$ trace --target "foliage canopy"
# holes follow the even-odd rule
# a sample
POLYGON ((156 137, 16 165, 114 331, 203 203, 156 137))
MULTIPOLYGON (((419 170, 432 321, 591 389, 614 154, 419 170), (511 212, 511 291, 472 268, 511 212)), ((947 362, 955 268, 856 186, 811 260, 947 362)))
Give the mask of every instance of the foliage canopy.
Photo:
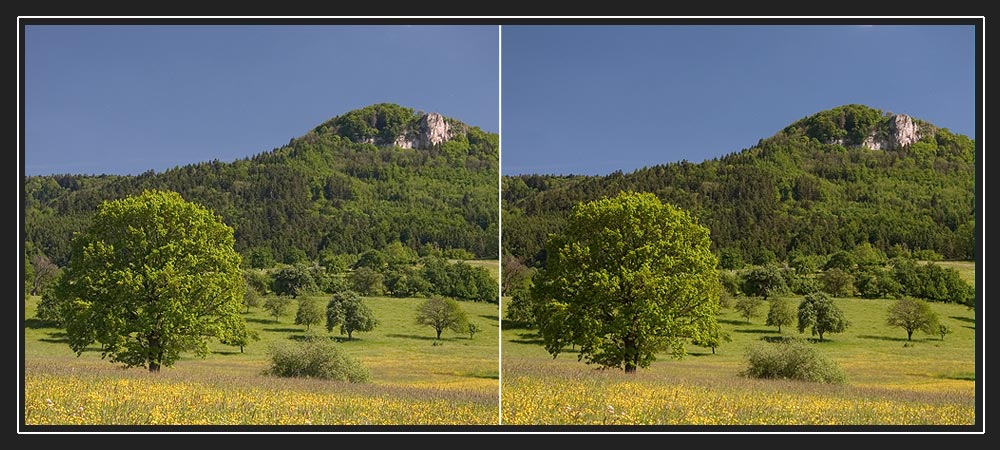
POLYGON ((568 343, 579 347, 579 359, 607 367, 618 367, 630 372, 649 365, 658 351, 669 350, 675 358, 684 355, 684 341, 714 341, 705 335, 712 333, 721 292, 716 258, 710 250, 709 231, 685 211, 661 202, 654 194, 623 192, 616 196, 578 205, 573 210, 563 230, 548 241, 546 265, 535 274, 532 294, 540 310, 536 315, 547 351, 556 357, 568 343))
POLYGON ((240 257, 233 248, 233 229, 205 207, 185 200, 177 193, 166 191, 146 191, 139 195, 103 203, 88 228, 74 239, 70 261, 57 287, 62 321, 65 325, 70 347, 79 354, 96 341, 101 347, 102 355, 127 366, 141 366, 155 372, 163 365, 170 366, 187 350, 201 356, 207 355, 209 337, 225 342, 240 342, 247 335, 245 322, 241 315, 245 286, 240 257))

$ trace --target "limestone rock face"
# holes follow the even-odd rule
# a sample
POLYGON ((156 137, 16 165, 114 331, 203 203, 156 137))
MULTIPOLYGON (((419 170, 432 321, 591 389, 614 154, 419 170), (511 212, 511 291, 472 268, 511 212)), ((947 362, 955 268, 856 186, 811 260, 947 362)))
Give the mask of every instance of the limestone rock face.
POLYGON ((453 137, 449 125, 443 116, 437 113, 432 112, 423 116, 420 121, 420 128, 418 138, 418 144, 419 148, 427 148, 445 142, 453 137))
POLYGON ((409 138, 405 135, 400 135, 395 138, 393 145, 401 148, 410 149, 414 147, 414 140, 409 138))
POLYGON ((443 116, 437 113, 432 112, 423 115, 419 120, 417 130, 408 130, 394 138, 392 142, 383 142, 382 145, 391 145, 407 149, 427 149, 452 139, 454 135, 448 123, 443 116))
POLYGON ((870 135, 862 142, 862 146, 877 150, 884 149, 889 150, 907 146, 918 141, 922 137, 919 129, 910 116, 903 114, 899 114, 892 116, 889 120, 888 134, 885 136, 870 135))

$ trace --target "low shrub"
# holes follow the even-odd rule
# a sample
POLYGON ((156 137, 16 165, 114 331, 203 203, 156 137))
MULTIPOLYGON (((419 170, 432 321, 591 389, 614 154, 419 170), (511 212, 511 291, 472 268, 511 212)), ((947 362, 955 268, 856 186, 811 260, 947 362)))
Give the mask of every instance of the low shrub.
POLYGON ((792 340, 787 342, 761 344, 748 348, 746 356, 748 367, 740 374, 747 377, 769 379, 787 379, 839 384, 846 382, 846 377, 842 370, 833 362, 821 354, 812 346, 800 340, 792 340))
POLYGON ((264 374, 283 377, 297 377, 314 378, 362 383, 370 380, 370 372, 358 361, 341 349, 338 344, 324 337, 311 337, 302 341, 277 344, 273 345, 269 350, 271 357, 271 364, 264 374))

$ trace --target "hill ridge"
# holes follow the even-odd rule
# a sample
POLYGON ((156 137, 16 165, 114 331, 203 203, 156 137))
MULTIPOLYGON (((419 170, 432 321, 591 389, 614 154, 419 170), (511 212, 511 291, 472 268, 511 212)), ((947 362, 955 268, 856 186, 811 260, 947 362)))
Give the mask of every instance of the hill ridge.
POLYGON ((499 136, 436 113, 421 113, 395 104, 381 103, 350 111, 326 121, 283 146, 230 162, 205 161, 138 175, 58 175, 25 177, 24 190, 26 244, 62 265, 67 259, 71 234, 85 226, 100 203, 153 188, 172 190, 213 210, 236 230, 237 248, 246 259, 254 255, 279 261, 317 260, 323 254, 356 254, 369 249, 380 249, 397 241, 425 253, 433 248, 458 252, 483 258, 496 257, 498 220, 496 188, 499 166, 499 136))
POLYGON ((863 105, 849 104, 819 112, 796 121, 750 147, 697 163, 685 161, 653 164, 627 173, 617 171, 604 176, 526 174, 503 177, 504 247, 510 254, 537 265, 544 260, 542 245, 547 234, 558 231, 566 214, 578 203, 628 190, 653 192, 662 200, 693 212, 711 231, 714 251, 719 255, 727 253, 746 262, 784 260, 799 254, 829 254, 867 243, 888 254, 921 250, 933 251, 947 259, 974 259, 975 249, 975 140, 907 115, 887 113, 863 105))

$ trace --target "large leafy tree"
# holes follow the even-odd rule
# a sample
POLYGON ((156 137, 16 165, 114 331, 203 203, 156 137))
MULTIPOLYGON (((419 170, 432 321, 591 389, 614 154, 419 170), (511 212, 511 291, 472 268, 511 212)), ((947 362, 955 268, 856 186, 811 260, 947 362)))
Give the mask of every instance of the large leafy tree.
POLYGON ((101 204, 90 226, 73 240, 70 262, 56 288, 70 346, 78 355, 95 342, 101 346, 102 356, 129 367, 142 366, 153 372, 173 364, 184 351, 204 357, 208 352, 208 339, 215 338, 222 342, 236 342, 248 335, 245 322, 241 314, 245 285, 240 267, 241 259, 234 249, 234 230, 207 208, 185 200, 176 192, 150 190, 138 195, 101 204))
POLYGON ((887 324, 891 326, 903 328, 907 334, 907 341, 911 340, 913 332, 919 330, 929 334, 934 334, 940 332, 939 321, 937 315, 926 301, 919 300, 908 297, 904 297, 895 301, 889 308, 887 314, 887 324))
POLYGON ((577 205, 572 211, 562 232, 553 236, 546 244, 547 260, 544 267, 536 273, 532 292, 542 316, 560 320, 542 320, 539 326, 547 351, 556 357, 568 343, 579 347, 579 359, 606 367, 619 367, 630 373, 649 365, 659 351, 670 350, 674 357, 683 357, 685 341, 709 341, 708 335, 713 333, 720 292, 717 259, 710 249, 709 230, 699 224, 688 212, 662 202, 651 193, 622 192, 615 196, 577 205))
POLYGON ((838 333, 844 331, 850 324, 841 309, 835 305, 832 299, 824 293, 820 292, 807 295, 800 304, 798 310, 798 329, 800 334, 810 327, 812 335, 818 335, 822 343, 825 333, 838 333))
POLYGON ((353 340, 353 331, 372 331, 379 323, 373 312, 356 292, 350 291, 341 291, 333 295, 326 308, 326 327, 329 332, 339 325, 341 334, 348 334, 348 340, 353 340))
POLYGON ((425 325, 430 326, 436 330, 436 337, 439 341, 442 331, 448 329, 457 333, 462 333, 467 331, 467 315, 456 300, 451 298, 437 297, 432 297, 419 305, 417 309, 416 322, 419 325, 425 325))

